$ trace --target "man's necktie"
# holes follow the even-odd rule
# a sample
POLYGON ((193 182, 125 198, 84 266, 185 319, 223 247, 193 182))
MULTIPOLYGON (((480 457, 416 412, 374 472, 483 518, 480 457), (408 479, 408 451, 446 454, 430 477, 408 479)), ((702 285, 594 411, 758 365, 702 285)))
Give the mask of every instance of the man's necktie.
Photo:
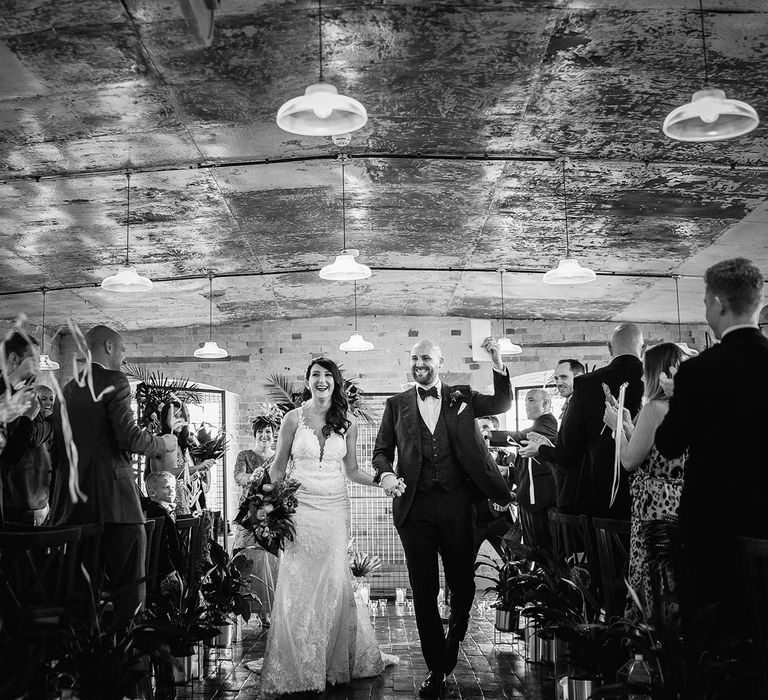
POLYGON ((417 389, 419 396, 422 400, 426 400, 426 398, 430 396, 438 400, 439 396, 437 386, 434 386, 429 389, 425 389, 418 387, 417 389))

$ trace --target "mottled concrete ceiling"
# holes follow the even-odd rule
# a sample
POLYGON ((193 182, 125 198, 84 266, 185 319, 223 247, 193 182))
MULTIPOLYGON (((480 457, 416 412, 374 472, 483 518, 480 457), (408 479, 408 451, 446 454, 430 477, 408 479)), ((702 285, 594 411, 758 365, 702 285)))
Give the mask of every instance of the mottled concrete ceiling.
MULTIPOLYGON (((768 272, 768 131, 764 123, 746 137, 702 146, 666 140, 660 128, 665 115, 703 85, 698 3, 649 0, 387 1, 323 2, 323 65, 325 78, 366 105, 370 119, 346 149, 346 236, 375 274, 357 286, 359 314, 500 316, 499 267, 505 267, 505 313, 507 318, 677 320, 672 275, 679 274, 682 320, 701 320, 701 273, 713 260, 748 253, 768 272), (541 284, 541 275, 565 253, 561 155, 570 159, 566 173, 571 253, 602 275, 590 286, 555 288, 541 284)), ((0 246, 0 293, 29 291, 4 297, 4 319, 21 310, 39 320, 41 286, 49 287, 47 318, 58 325, 71 315, 85 323, 105 321, 125 329, 207 323, 207 270, 214 271, 214 323, 352 314, 351 283, 325 283, 315 274, 342 246, 341 168, 331 139, 296 137, 278 129, 273 119, 280 105, 318 79, 317 3, 304 1, 224 0, 216 11, 213 43, 206 48, 195 41, 178 0, 0 0, 0 246), (141 273, 162 280, 148 296, 108 295, 95 286, 125 260, 127 170, 131 170, 130 255, 141 273)), ((768 117, 768 5, 762 0, 704 2, 711 82, 768 117)))

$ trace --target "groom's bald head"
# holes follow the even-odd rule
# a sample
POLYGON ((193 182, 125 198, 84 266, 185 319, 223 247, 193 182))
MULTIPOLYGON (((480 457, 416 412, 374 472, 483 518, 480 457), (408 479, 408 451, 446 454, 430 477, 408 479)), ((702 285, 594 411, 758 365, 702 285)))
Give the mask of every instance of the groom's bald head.
POLYGON ((423 339, 414 344, 411 350, 411 367, 412 375, 417 384, 428 387, 436 383, 439 375, 439 369, 443 361, 442 353, 440 347, 435 343, 428 339, 423 339))

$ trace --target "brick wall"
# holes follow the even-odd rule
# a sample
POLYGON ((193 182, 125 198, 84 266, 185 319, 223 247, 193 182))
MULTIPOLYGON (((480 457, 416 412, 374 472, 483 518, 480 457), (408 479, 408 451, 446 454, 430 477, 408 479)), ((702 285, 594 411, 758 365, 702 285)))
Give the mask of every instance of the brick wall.
MULTIPOLYGON (((347 339, 351 330, 349 318, 334 317, 260 322, 215 328, 214 338, 229 351, 231 357, 223 361, 199 361, 191 353, 207 339, 208 327, 157 329, 124 333, 128 362, 145 364, 149 369, 161 369, 166 376, 185 378, 231 392, 228 430, 232 438, 228 462, 230 475, 236 452, 251 446, 250 420, 265 399, 263 384, 266 377, 277 372, 299 382, 311 358, 324 353, 342 364, 346 375, 357 379, 361 390, 376 395, 369 398, 371 412, 378 417, 386 394, 397 393, 410 378, 408 350, 418 338, 430 338, 440 343, 445 360, 442 374, 450 382, 462 381, 480 390, 491 382, 489 363, 473 363, 470 342, 470 320, 462 318, 411 317, 365 317, 358 323, 365 337, 376 345, 373 352, 343 354, 337 346, 347 339)), ((512 376, 553 369, 558 359, 571 356, 598 367, 610 361, 605 343, 616 323, 586 322, 506 321, 505 334, 524 347, 524 353, 507 361, 512 376)), ((362 550, 378 552, 387 558, 385 573, 374 580, 374 592, 392 592, 395 585, 405 585, 404 570, 393 544, 395 538, 387 502, 377 491, 356 486, 350 491, 353 498, 353 531, 362 550)), ((646 339, 677 341, 677 326, 649 323, 642 326, 646 339)), ((70 336, 60 338, 61 383, 69 379, 73 346, 70 336)), ((683 340, 703 348, 705 326, 683 326, 683 340)), ((361 447, 361 465, 370 469, 370 444, 361 447)), ((229 483, 230 517, 236 509, 237 489, 229 483)), ((375 437, 375 425, 366 431, 368 443, 375 437)), ((493 326, 494 334, 502 331, 498 323, 493 326)))

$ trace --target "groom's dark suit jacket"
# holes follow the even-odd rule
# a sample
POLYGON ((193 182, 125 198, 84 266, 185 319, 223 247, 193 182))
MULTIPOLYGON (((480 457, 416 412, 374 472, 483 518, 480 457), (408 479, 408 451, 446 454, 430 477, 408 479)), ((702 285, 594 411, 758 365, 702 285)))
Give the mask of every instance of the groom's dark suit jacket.
POLYGON ((768 421, 768 342, 756 328, 743 328, 727 333, 721 343, 682 363, 676 376, 668 413, 654 436, 656 447, 665 458, 679 457, 688 449, 679 514, 680 532, 693 578, 691 590, 700 606, 717 601, 735 603, 746 597, 738 582, 741 566, 736 553, 735 537, 740 535, 768 539, 768 460, 765 438, 768 421))
MULTIPOLYGON (((510 502, 510 491, 487 447, 475 420, 477 416, 495 415, 506 412, 511 405, 512 393, 508 372, 502 373, 493 371, 494 395, 486 395, 474 391, 468 386, 450 386, 443 383, 441 391, 441 415, 445 421, 451 447, 457 461, 467 474, 469 487, 478 501, 487 498, 503 505, 510 502), (450 398, 456 392, 461 392, 462 398, 450 398)), ((394 525, 399 526, 405 521, 416 493, 422 464, 421 439, 421 421, 416 387, 388 398, 375 444, 372 463, 379 475, 395 471, 406 483, 405 495, 393 500, 394 525), (393 468, 395 456, 397 449, 397 467, 393 468)))
POLYGON ((51 521, 52 525, 92 523, 144 523, 144 518, 140 501, 140 496, 131 465, 131 452, 159 457, 165 452, 163 439, 139 428, 135 422, 130 403, 130 388, 128 380, 122 372, 109 370, 97 364, 92 364, 94 390, 97 397, 107 386, 114 388, 95 403, 87 386, 81 388, 73 379, 62 389, 78 455, 79 486, 89 499, 73 504, 70 498, 68 486, 70 466, 66 456, 59 401, 55 404, 53 417, 58 468, 51 505, 51 521))

